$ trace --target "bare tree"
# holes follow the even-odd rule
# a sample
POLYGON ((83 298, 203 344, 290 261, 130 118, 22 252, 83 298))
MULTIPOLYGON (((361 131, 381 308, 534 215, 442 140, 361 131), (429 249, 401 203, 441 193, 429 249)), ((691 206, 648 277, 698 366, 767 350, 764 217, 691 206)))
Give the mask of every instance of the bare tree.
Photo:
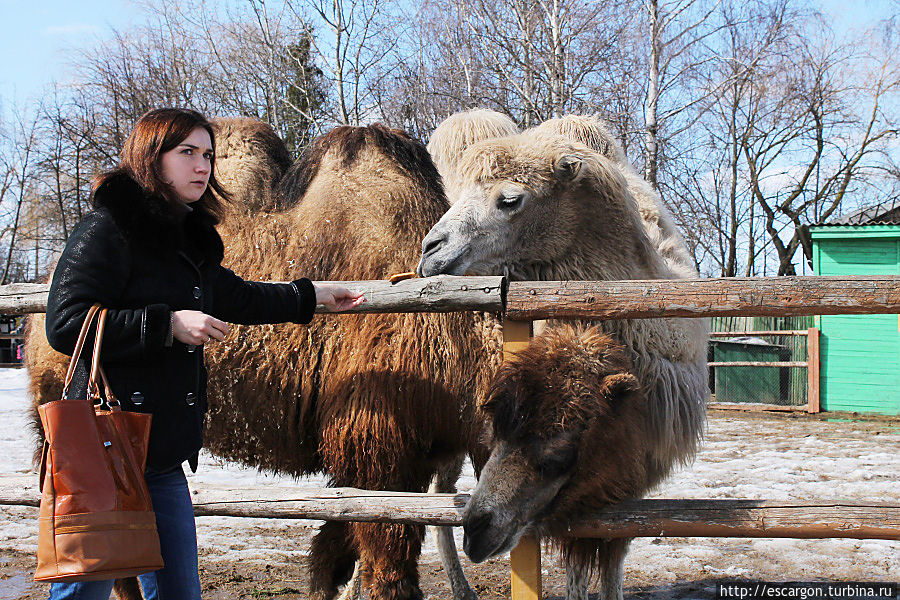
POLYGON ((339 124, 361 125, 377 114, 376 89, 388 69, 389 59, 396 47, 396 29, 401 21, 396 13, 397 6, 390 0, 287 0, 285 4, 298 19, 305 19, 308 12, 327 29, 328 36, 310 37, 313 51, 322 65, 323 75, 331 90, 327 121, 339 124))
POLYGON ((315 64, 312 27, 308 20, 297 18, 289 6, 281 4, 274 8, 264 0, 247 0, 232 8, 225 4, 215 4, 216 12, 210 12, 208 3, 196 7, 153 0, 152 10, 165 15, 168 21, 177 23, 180 29, 193 28, 205 41, 203 60, 210 64, 211 79, 207 83, 207 91, 220 114, 238 114, 251 116, 266 121, 281 135, 289 149, 296 155, 325 125, 324 105, 326 100, 322 70, 315 64))
POLYGON ((5 284, 22 274, 19 265, 13 265, 13 258, 22 209, 26 201, 26 195, 32 193, 35 176, 36 147, 38 140, 38 119, 36 115, 29 115, 16 108, 13 113, 13 131, 9 133, 6 145, 11 149, 7 164, 9 183, 5 185, 7 189, 3 196, 4 200, 10 199, 13 207, 7 209, 11 220, 4 233, 8 233, 9 237, 2 277, 0 277, 0 284, 5 284))
POLYGON ((611 66, 613 62, 627 56, 621 42, 628 24, 631 3, 596 3, 585 0, 486 0, 439 2, 429 0, 420 5, 403 47, 410 49, 378 99, 388 122, 411 129, 424 137, 443 118, 461 109, 482 106, 504 112, 526 127, 569 112, 605 113, 616 109, 615 95, 623 69, 611 66))
MULTIPOLYGON (((786 4, 780 3, 766 5, 755 3, 738 8, 724 7, 721 13, 722 26, 717 44, 722 58, 708 75, 707 88, 718 90, 693 128, 689 129, 691 136, 702 130, 709 163, 701 168, 711 175, 704 190, 696 186, 696 173, 688 181, 694 188, 688 197, 710 216, 706 220, 708 239, 704 243, 721 277, 739 275, 739 249, 746 259, 744 275, 755 274, 755 255, 764 247, 755 220, 755 207, 743 174, 740 144, 743 131, 750 125, 742 108, 749 90, 758 79, 771 70, 780 70, 785 58, 790 52, 786 44, 793 29, 788 25, 797 15, 790 14, 786 4)), ((693 159, 687 169, 697 169, 700 165, 693 159)))
POLYGON ((895 51, 877 55, 859 53, 859 48, 836 43, 828 30, 818 20, 810 34, 799 39, 796 50, 799 61, 782 72, 785 83, 779 86, 773 80, 755 81, 747 101, 747 129, 741 139, 741 148, 754 201, 762 209, 767 234, 777 254, 779 275, 795 275, 794 255, 800 246, 807 260, 812 260, 812 244, 808 234, 808 225, 822 222, 848 206, 846 200, 856 192, 880 193, 872 184, 880 172, 897 166, 890 159, 887 143, 900 133, 900 121, 892 108, 900 97, 900 76, 895 51), (782 237, 782 229, 788 229, 786 239, 782 237))
POLYGON ((661 145, 691 127, 700 118, 707 99, 716 94, 728 79, 713 80, 708 75, 709 67, 719 59, 710 49, 711 38, 725 26, 722 19, 717 18, 721 0, 676 0, 660 4, 658 0, 645 0, 647 58, 644 97, 644 119, 642 152, 644 160, 644 178, 655 187, 659 186, 658 176, 661 151, 661 145), (703 87, 695 85, 702 77, 705 81, 703 87))

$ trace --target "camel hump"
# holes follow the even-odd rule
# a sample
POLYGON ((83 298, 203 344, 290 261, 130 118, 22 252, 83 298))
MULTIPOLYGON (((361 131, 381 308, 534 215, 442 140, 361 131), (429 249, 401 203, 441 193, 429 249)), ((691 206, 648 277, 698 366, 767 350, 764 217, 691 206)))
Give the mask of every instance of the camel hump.
POLYGON ((377 123, 364 127, 340 126, 314 139, 289 170, 279 185, 280 195, 295 202, 301 199, 318 173, 326 155, 336 158, 341 168, 350 169, 366 151, 372 151, 388 158, 405 174, 429 194, 442 198, 443 190, 439 175, 424 144, 403 131, 377 123))
POLYGON ((443 180, 450 203, 454 203, 458 195, 458 177, 456 171, 459 162, 465 150, 478 141, 517 134, 519 129, 516 123, 508 116, 493 110, 476 108, 456 113, 448 117, 437 126, 430 137, 427 148, 432 157, 443 180))
POLYGON ((571 115, 550 119, 532 129, 537 132, 560 135, 564 137, 584 144, 604 156, 622 164, 627 160, 623 149, 618 141, 610 132, 608 126, 599 116, 593 115, 571 115))
POLYGON ((290 154, 284 142, 268 124, 250 117, 218 118, 212 122, 215 135, 216 153, 216 177, 231 197, 228 204, 235 208, 251 212, 280 210, 289 207, 277 193, 277 185, 290 166, 291 160, 290 154))

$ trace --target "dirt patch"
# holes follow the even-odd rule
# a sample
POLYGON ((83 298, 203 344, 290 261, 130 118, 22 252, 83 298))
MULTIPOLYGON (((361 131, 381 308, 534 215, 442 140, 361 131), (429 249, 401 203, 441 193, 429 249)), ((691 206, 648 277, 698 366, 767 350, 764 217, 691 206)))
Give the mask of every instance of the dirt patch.
MULTIPOLYGON (((302 564, 235 564, 227 562, 201 559, 201 576, 203 597, 208 600, 244 599, 255 600, 273 599, 282 600, 304 600, 307 583, 306 571, 302 564)), ((0 561, 0 600, 44 600, 48 593, 48 585, 33 583, 34 556, 19 552, 5 552, 0 561)), ((510 598, 510 586, 507 559, 499 558, 477 565, 466 564, 466 571, 469 581, 482 600, 497 600, 510 598)), ((626 587, 626 596, 638 600, 657 598, 663 595, 670 598, 713 598, 715 582, 711 581, 679 582, 663 586, 647 582, 626 587)), ((422 561, 420 567, 421 587, 426 598, 438 599, 451 598, 449 586, 440 563, 422 561)), ((565 589, 565 574, 557 565, 544 567, 543 584, 545 598, 563 598, 565 589)))
MULTIPOLYGON (((236 563, 219 560, 209 560, 201 557, 201 577, 203 598, 207 600, 260 599, 299 600, 306 598, 307 580, 306 570, 301 561, 295 564, 280 564, 236 563)), ((5 551, 0 559, 0 599, 43 600, 47 597, 49 585, 33 583, 34 558, 31 554, 5 551)), ((483 600, 509 598, 510 587, 506 561, 501 558, 478 565, 468 565, 467 572, 471 583, 483 600)), ((421 586, 426 598, 451 598, 451 593, 440 563, 422 562, 420 568, 421 586)), ((553 584, 564 584, 564 575, 552 569, 553 584)))

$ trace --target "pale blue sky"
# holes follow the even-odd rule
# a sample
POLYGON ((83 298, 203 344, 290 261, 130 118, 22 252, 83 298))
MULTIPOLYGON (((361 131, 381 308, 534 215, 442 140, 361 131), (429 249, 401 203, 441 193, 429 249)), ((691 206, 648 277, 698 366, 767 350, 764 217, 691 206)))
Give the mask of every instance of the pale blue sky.
MULTIPOLYGON (((95 39, 109 37, 112 26, 121 29, 144 22, 144 12, 131 0, 0 0, 0 109, 7 110, 11 103, 26 105, 52 81, 66 82, 68 61, 72 48, 91 46, 95 39)), ((810 3, 832 14, 835 29, 863 28, 877 21, 891 16, 898 6, 896 0, 864 0, 860 2, 841 0, 824 0, 810 3)))
POLYGON ((141 18, 141 11, 129 0, 0 0, 0 99, 5 105, 13 101, 21 104, 34 97, 52 80, 65 81, 68 56, 72 48, 89 46, 94 39, 109 35, 111 27, 126 27, 141 18))

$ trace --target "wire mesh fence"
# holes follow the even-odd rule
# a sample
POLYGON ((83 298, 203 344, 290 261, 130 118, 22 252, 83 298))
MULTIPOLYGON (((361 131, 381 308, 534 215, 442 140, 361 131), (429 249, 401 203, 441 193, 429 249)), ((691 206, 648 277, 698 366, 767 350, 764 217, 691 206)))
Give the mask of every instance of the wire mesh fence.
POLYGON ((808 390, 807 368, 796 363, 807 363, 808 356, 806 330, 814 325, 814 316, 796 317, 714 317, 710 319, 711 335, 708 358, 710 364, 710 387, 715 403, 755 403, 789 407, 798 407, 807 404, 808 390))

